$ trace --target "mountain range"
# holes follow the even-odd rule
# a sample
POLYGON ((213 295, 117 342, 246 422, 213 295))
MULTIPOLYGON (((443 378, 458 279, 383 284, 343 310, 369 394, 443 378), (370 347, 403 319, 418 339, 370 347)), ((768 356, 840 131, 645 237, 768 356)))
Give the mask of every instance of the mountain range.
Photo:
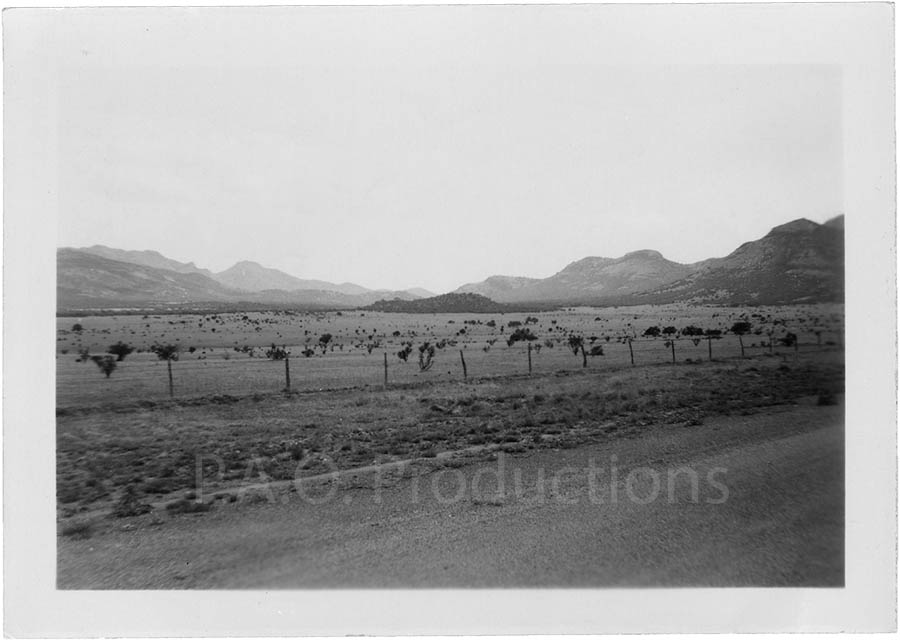
POLYGON ((434 295, 426 290, 417 289, 408 291, 372 290, 350 283, 336 284, 318 280, 304 280, 251 261, 243 261, 219 273, 196 267, 193 263, 182 263, 168 258, 154 251, 122 250, 97 245, 86 248, 62 248, 57 251, 57 304, 60 309, 91 309, 191 304, 196 303, 243 303, 352 308, 384 299, 410 300, 434 295))
POLYGON ((805 219, 798 219, 774 228, 762 238, 744 243, 728 256, 687 264, 670 261, 654 250, 633 251, 620 258, 588 257, 569 264, 561 271, 545 279, 492 276, 481 282, 463 285, 454 293, 477 293, 501 303, 542 302, 560 304, 659 304, 677 302, 735 304, 779 304, 842 301, 844 296, 844 218, 842 214, 822 224, 805 219))
POLYGON ((439 311, 448 305, 456 311, 473 311, 465 306, 485 307, 484 297, 500 304, 571 305, 575 304, 618 305, 679 302, 733 304, 778 304, 843 301, 844 291, 844 246, 843 215, 820 224, 802 218, 774 228, 762 238, 744 243, 728 256, 687 264, 670 261, 655 250, 633 251, 619 258, 587 257, 571 263, 555 274, 544 279, 510 276, 492 276, 480 282, 465 284, 442 298, 419 288, 397 291, 368 289, 355 284, 303 279, 247 260, 218 273, 167 258, 155 251, 121 250, 98 245, 84 248, 62 248, 57 251, 57 301, 59 309, 95 309, 212 303, 292 306, 326 308, 355 308, 389 300, 373 308, 394 311, 439 311))

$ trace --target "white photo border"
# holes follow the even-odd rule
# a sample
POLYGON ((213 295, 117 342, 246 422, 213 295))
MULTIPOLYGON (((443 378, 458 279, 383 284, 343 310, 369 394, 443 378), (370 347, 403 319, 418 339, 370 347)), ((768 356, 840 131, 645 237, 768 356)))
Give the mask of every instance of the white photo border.
MULTIPOLYGON (((533 634, 663 632, 887 631, 896 628, 897 458, 896 217, 894 9, 889 3, 649 4, 499 6, 491 11, 542 13, 543 24, 551 25, 554 12, 580 12, 597 25, 597 47, 602 47, 604 30, 613 29, 656 41, 652 56, 639 49, 604 52, 606 64, 832 64, 842 66, 846 232, 846 587, 842 589, 738 589, 178 591, 56 591, 56 561, 54 372, 56 229, 56 135, 59 119, 55 80, 60 61, 52 48, 55 35, 66 29, 67 11, 110 11, 103 9, 7 9, 3 15, 4 61, 4 190, 3 438, 5 634, 16 637, 388 635, 401 634, 533 634)), ((252 7, 230 11, 271 14, 287 9, 252 7)), ((417 7, 421 11, 460 11, 458 6, 417 7)), ((364 11, 395 11, 395 6, 371 6, 364 11)), ((336 11, 337 7, 305 7, 304 11, 336 11)), ((173 11, 163 8, 130 11, 173 11)))

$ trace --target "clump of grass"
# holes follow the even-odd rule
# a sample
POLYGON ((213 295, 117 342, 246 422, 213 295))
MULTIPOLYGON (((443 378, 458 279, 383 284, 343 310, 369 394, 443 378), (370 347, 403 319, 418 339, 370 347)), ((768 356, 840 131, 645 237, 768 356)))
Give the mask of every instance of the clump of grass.
POLYGON ((75 539, 88 539, 94 534, 94 526, 92 522, 85 520, 79 520, 77 521, 73 521, 62 526, 61 531, 62 536, 63 536, 75 539))
POLYGON ((133 485, 127 485, 119 500, 114 507, 112 512, 112 516, 119 518, 138 516, 152 511, 152 506, 141 501, 135 488, 133 485))
POLYGON ((173 514, 188 514, 208 512, 212 507, 212 503, 204 503, 193 500, 182 498, 166 505, 166 510, 173 514))
POLYGON ((68 483, 64 484, 59 484, 57 491, 57 500, 62 504, 74 503, 78 501, 82 498, 82 489, 79 483, 68 483))
POLYGON ((141 489, 148 494, 164 494, 172 491, 178 489, 178 485, 177 481, 170 477, 165 478, 154 478, 147 481, 142 484, 141 489))

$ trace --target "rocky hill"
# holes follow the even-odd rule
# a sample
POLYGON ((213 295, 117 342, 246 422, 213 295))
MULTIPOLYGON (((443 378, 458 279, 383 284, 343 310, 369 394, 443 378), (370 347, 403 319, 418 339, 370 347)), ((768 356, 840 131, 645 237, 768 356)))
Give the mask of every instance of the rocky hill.
POLYGON ((545 279, 539 279, 503 276, 493 276, 479 283, 471 283, 459 288, 456 292, 470 291, 484 294, 499 302, 512 303, 535 302, 553 302, 562 304, 583 303, 630 294, 655 288, 682 278, 691 273, 691 267, 667 260, 659 252, 652 250, 641 250, 629 253, 619 258, 587 257, 569 264, 561 271, 545 279))
POLYGON ((556 274, 544 279, 531 279, 512 277, 492 277, 479 283, 470 283, 456 290, 483 293, 502 303, 538 303, 608 305, 684 302, 703 302, 773 304, 843 301, 843 216, 838 216, 822 225, 802 218, 774 228, 763 238, 745 243, 725 258, 713 258, 690 264, 681 264, 668 260, 655 250, 642 250, 629 253, 620 258, 588 257, 572 263, 556 274))
POLYGON ((211 278, 215 275, 207 269, 198 268, 193 262, 183 263, 166 257, 156 251, 150 250, 123 250, 100 245, 95 245, 90 247, 80 248, 76 250, 113 260, 183 273, 197 273, 211 278))
POLYGON ((268 290, 282 290, 286 291, 303 290, 309 290, 330 291, 350 295, 362 294, 371 291, 363 287, 351 283, 337 284, 319 280, 301 279, 276 269, 265 267, 256 262, 250 261, 240 261, 228 269, 212 275, 214 279, 229 287, 249 292, 262 292, 268 290))
POLYGON ((645 303, 690 302, 714 302, 730 304, 776 304, 824 302, 839 302, 844 300, 844 248, 843 215, 822 225, 802 218, 776 227, 761 239, 745 243, 726 257, 705 261, 689 275, 667 285, 632 297, 629 302, 645 303))
POLYGON ((540 279, 523 277, 496 275, 479 282, 466 284, 457 289, 452 293, 475 293, 500 302, 504 302, 516 300, 516 293, 521 290, 541 281, 540 279))
POLYGON ((59 308, 76 307, 120 307, 138 303, 176 304, 200 301, 212 302, 234 300, 239 293, 200 273, 185 273, 106 258, 92 253, 71 249, 60 249, 57 253, 57 304, 59 308))
POLYGON ((403 313, 495 313, 511 311, 509 307, 491 300, 479 294, 469 293, 449 293, 438 296, 410 301, 398 300, 381 300, 365 308, 373 311, 403 313))

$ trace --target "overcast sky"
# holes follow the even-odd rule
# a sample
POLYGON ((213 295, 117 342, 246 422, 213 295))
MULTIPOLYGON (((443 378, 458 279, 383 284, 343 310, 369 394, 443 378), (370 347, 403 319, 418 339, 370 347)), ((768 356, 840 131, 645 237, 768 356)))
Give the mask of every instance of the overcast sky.
POLYGON ((239 260, 253 260, 300 277, 393 288, 420 286, 440 292, 495 274, 546 277, 584 256, 616 256, 650 247, 681 263, 723 255, 779 224, 802 216, 821 222, 842 212, 841 79, 839 66, 686 64, 653 54, 654 39, 677 28, 665 22, 615 30, 602 20, 567 10, 543 18, 535 12, 464 7, 447 10, 281 10, 260 15, 238 12, 110 12, 67 21, 54 37, 59 58, 58 129, 59 245, 150 249, 218 272, 239 260))

